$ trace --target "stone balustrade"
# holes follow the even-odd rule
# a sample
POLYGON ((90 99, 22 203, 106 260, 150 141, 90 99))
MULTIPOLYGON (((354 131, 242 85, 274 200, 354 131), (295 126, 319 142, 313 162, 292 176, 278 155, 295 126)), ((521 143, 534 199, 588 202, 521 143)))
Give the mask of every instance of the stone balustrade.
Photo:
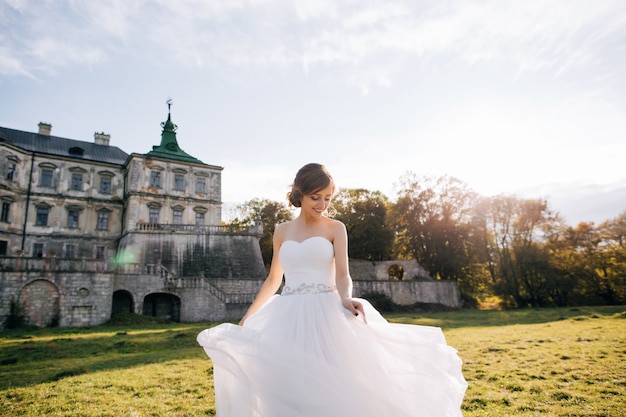
POLYGON ((0 257, 0 272, 4 271, 9 272, 71 272, 116 273, 130 275, 142 275, 159 276, 163 278, 168 278, 173 276, 166 268, 159 264, 123 263, 118 263, 113 260, 71 259, 53 258, 11 257, 0 257))
POLYGON ((74 259, 66 259, 50 257, 51 258, 25 257, 0 257, 0 271, 15 272, 91 272, 98 273, 115 271, 115 264, 110 260, 74 259))
POLYGON ((245 226, 233 225, 187 225, 165 224, 139 223, 136 228, 137 231, 155 233, 173 233, 177 232, 216 235, 232 235, 236 234, 257 236, 262 234, 262 225, 245 226))
POLYGON ((121 264, 115 264, 115 272, 120 274, 129 275, 142 275, 159 276, 164 278, 168 278, 173 275, 165 268, 159 264, 128 263, 121 264))

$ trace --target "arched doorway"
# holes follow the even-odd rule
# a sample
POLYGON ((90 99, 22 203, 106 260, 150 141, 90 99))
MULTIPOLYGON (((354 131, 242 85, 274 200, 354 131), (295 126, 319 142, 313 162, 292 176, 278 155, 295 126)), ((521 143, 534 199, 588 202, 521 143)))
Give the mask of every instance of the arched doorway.
POLYGON ((42 327, 51 327, 58 326, 60 318, 59 297, 59 292, 56 286, 51 282, 44 280, 36 280, 23 287, 20 293, 20 302, 24 309, 24 317, 26 324, 42 327))
POLYGON ((180 320, 180 307, 181 303, 179 297, 171 294, 163 293, 151 293, 144 298, 142 314, 179 322, 180 320))
POLYGON ((124 313, 134 313, 134 305, 133 298, 132 294, 128 291, 124 290, 118 290, 113 293, 111 315, 114 316, 117 314, 124 313))

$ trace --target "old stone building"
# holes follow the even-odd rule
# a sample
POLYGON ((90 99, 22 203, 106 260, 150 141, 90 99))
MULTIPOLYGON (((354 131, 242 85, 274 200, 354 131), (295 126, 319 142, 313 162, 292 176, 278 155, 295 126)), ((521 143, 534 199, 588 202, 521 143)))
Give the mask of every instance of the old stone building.
POLYGON ((178 144, 175 125, 169 113, 163 124, 160 144, 145 154, 129 154, 110 144, 110 135, 95 133, 93 143, 52 136, 50 124, 40 123, 38 132, 34 133, 0 127, 0 186, 2 209, 0 220, 0 325, 4 324, 13 307, 21 309, 27 322, 37 325, 85 326, 103 323, 117 312, 136 312, 185 321, 237 318, 265 275, 258 240, 262 231, 260 226, 244 229, 221 225, 221 167, 208 164, 184 152, 178 144))
POLYGON ((116 246, 121 230, 124 193, 124 180, 123 167, 128 155, 116 147, 108 146, 108 136, 96 133, 94 144, 50 136, 50 124, 40 123, 38 134, 0 128, 0 158, 2 205, 0 255, 23 255, 37 258, 48 257, 105 259, 115 254, 116 246))
MULTIPOLYGON (((38 133, 0 127, 0 197, 2 208, 0 219, 0 330, 10 315, 21 314, 28 323, 40 326, 89 326, 104 323, 116 312, 133 312, 184 321, 237 319, 242 315, 266 276, 259 245, 262 227, 238 228, 221 224, 221 167, 205 163, 183 151, 178 144, 175 126, 168 111, 167 120, 162 123, 161 143, 145 154, 129 154, 110 144, 110 135, 95 132, 93 143, 53 136, 50 123, 40 123, 38 133)), ((438 283, 428 279, 399 282, 390 279, 381 265, 356 263, 355 292, 379 291, 403 303, 425 300, 454 307, 461 305, 458 290, 453 283, 438 283)))

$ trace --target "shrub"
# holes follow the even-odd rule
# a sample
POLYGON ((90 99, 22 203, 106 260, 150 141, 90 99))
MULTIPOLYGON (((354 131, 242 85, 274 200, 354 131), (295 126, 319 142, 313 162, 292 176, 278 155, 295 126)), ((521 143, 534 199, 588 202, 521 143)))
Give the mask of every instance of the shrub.
POLYGON ((25 318, 24 307, 19 301, 12 297, 10 303, 10 307, 9 314, 5 321, 5 327, 8 329, 15 329, 21 327, 25 325, 25 318))

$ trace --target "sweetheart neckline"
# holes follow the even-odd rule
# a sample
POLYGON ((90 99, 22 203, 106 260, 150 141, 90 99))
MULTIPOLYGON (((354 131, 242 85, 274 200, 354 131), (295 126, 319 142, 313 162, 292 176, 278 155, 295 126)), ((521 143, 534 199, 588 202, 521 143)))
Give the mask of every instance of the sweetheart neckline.
POLYGON ((284 241, 283 240, 283 244, 288 242, 292 242, 300 245, 308 241, 313 239, 318 238, 322 239, 332 245, 334 244, 328 239, 322 236, 312 236, 300 241, 299 241, 292 239, 288 239, 284 241))

